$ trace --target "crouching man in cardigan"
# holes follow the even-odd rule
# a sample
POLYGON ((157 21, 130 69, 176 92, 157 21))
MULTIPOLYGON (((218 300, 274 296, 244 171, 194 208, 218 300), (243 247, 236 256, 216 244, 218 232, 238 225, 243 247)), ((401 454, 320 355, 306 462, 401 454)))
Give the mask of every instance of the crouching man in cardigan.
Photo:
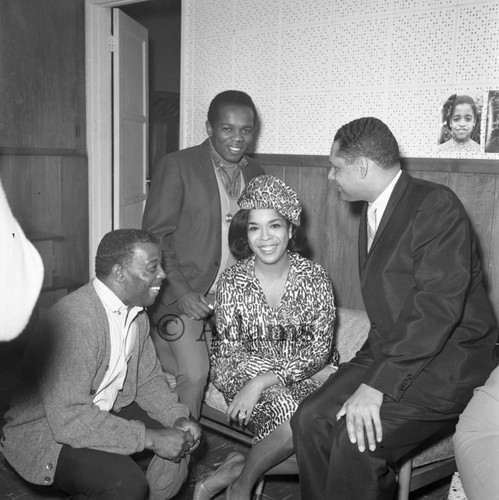
POLYGON ((145 308, 153 303, 158 294, 165 274, 161 265, 162 254, 157 238, 146 231, 125 229, 111 232, 104 236, 97 250, 95 271, 97 277, 80 289, 63 298, 50 309, 33 335, 22 364, 20 384, 7 415, 0 448, 8 461, 24 479, 36 484, 50 485, 77 499, 90 498, 130 500, 169 499, 179 490, 187 475, 187 456, 198 446, 201 435, 200 427, 188 418, 188 410, 169 389, 149 335, 149 326, 145 308), (145 476, 136 460, 140 457, 142 463, 149 461, 145 476))

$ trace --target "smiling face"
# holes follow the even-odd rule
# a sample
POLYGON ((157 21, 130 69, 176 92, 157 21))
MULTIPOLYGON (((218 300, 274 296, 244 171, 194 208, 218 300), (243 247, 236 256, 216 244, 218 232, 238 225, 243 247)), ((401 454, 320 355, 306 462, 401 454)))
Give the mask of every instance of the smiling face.
POLYGON ((133 256, 125 265, 120 268, 122 279, 120 283, 120 292, 119 297, 126 306, 133 306, 146 307, 152 305, 159 293, 162 282, 166 275, 161 265, 162 254, 159 245, 152 243, 136 243, 133 256))
POLYGON ((347 201, 356 201, 365 199, 361 189, 363 186, 360 170, 356 164, 356 162, 352 163, 347 162, 343 157, 338 155, 339 145, 338 141, 334 141, 329 160, 331 168, 327 178, 335 183, 340 195, 341 199, 347 201))
POLYGON ((449 121, 453 139, 457 142, 467 142, 470 138, 472 132, 476 122, 476 118, 471 105, 467 103, 457 104, 449 121))
POLYGON ((239 162, 248 148, 251 144, 254 136, 254 116, 253 112, 249 107, 227 104, 220 107, 217 118, 214 123, 206 122, 206 130, 211 139, 213 147, 224 160, 230 163, 235 163, 239 162))
POLYGON ((249 211, 247 231, 248 242, 251 249, 254 253, 257 260, 263 264, 270 265, 282 262, 288 258, 286 250, 292 234, 292 227, 280 213, 273 209, 253 209, 249 211))

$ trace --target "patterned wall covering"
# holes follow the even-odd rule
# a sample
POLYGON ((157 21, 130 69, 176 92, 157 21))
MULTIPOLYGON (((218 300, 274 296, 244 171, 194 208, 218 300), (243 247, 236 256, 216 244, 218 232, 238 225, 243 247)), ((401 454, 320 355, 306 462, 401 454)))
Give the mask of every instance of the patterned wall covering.
MULTIPOLYGON (((365 115, 377 116, 386 122, 398 138, 403 156, 430 157, 435 155, 440 106, 447 97, 456 92, 484 98, 486 90, 499 88, 499 0, 183 0, 182 133, 181 146, 186 147, 201 142, 206 136, 204 125, 209 102, 216 93, 231 88, 243 90, 252 95, 260 114, 262 126, 255 150, 259 153, 328 155, 334 131, 346 122, 365 115)), ((482 132, 485 128, 485 107, 482 114, 482 132)), ((498 155, 482 154, 481 158, 492 158, 498 155)))

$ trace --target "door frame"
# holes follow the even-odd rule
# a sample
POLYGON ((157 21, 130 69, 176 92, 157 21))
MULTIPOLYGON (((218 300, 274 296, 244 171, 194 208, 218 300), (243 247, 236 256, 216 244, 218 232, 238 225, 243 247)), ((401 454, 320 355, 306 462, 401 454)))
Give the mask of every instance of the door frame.
POLYGON ((94 276, 94 260, 98 245, 103 235, 112 230, 112 191, 113 187, 112 170, 113 147, 112 126, 112 55, 110 50, 112 21, 112 8, 150 0, 85 0, 86 97, 87 150, 89 183, 89 277, 94 276))

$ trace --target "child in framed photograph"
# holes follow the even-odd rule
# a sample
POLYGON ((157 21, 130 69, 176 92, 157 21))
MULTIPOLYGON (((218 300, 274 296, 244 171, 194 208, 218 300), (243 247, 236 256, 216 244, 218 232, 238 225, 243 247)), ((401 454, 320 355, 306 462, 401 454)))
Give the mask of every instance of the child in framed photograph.
POLYGON ((442 122, 441 133, 439 141, 440 143, 437 147, 437 153, 440 155, 468 154, 472 155, 481 153, 480 140, 480 125, 481 113, 473 97, 466 95, 461 95, 453 94, 447 99, 442 108, 442 122))

